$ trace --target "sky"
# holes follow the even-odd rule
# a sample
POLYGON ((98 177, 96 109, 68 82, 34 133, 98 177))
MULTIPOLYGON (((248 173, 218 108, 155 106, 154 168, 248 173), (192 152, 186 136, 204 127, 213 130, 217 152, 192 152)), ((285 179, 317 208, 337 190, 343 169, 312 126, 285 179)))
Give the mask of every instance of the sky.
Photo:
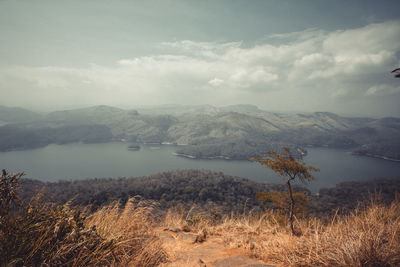
POLYGON ((23 107, 39 111, 66 109, 98 105, 109 105, 127 108, 148 105, 162 105, 167 104, 223 106, 237 104, 253 104, 265 110, 285 112, 304 112, 327 111, 349 116, 400 117, 400 79, 396 79, 390 72, 400 66, 400 1, 338 0, 333 1, 315 0, 279 0, 251 1, 223 0, 163 1, 79 0, 59 1, 55 0, 17 1, 0 0, 0 105, 23 107))

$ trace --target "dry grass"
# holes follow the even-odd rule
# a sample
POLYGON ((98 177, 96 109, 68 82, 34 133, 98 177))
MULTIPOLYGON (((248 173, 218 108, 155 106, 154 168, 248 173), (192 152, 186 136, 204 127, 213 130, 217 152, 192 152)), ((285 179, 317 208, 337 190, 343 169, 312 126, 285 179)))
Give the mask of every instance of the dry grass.
POLYGON ((117 241, 114 252, 115 260, 108 265, 110 266, 156 266, 167 260, 167 256, 163 250, 160 241, 152 232, 156 224, 154 220, 154 203, 147 201, 142 201, 138 202, 133 199, 129 199, 123 209, 119 209, 119 203, 106 206, 96 212, 86 219, 86 225, 90 228, 95 227, 100 236, 106 240, 113 240, 117 241))
MULTIPOLYGON (((373 203, 364 208, 355 210, 347 215, 334 215, 329 218, 320 219, 311 217, 297 220, 294 226, 299 235, 292 235, 284 217, 280 212, 269 211, 262 213, 233 214, 225 217, 220 220, 216 220, 204 213, 197 213, 185 212, 179 209, 170 209, 158 226, 181 229, 188 225, 193 232, 198 233, 205 231, 211 239, 219 238, 229 247, 244 249, 245 253, 271 264, 279 266, 375 266, 400 266, 400 201, 394 201, 390 206, 373 203)), ((187 247, 182 244, 174 244, 175 248, 167 253, 183 253, 187 247)))
POLYGON ((0 266, 156 266, 167 260, 166 255, 161 246, 160 240, 155 236, 150 234, 150 229, 154 228, 152 203, 133 199, 128 200, 124 208, 119 208, 119 202, 105 207, 85 218, 82 212, 67 205, 63 206, 54 206, 39 202, 41 193, 26 206, 20 201, 17 192, 22 174, 9 174, 3 169, 0 180, 0 266))
POLYGON ((208 228, 210 234, 222 236, 231 247, 239 247, 248 250, 251 255, 269 263, 282 266, 400 266, 400 203, 396 201, 389 206, 373 204, 362 210, 356 210, 348 215, 335 216, 329 220, 322 220, 314 218, 296 220, 296 230, 302 233, 297 236, 292 235, 287 226, 283 225, 280 220, 281 216, 271 211, 264 214, 251 214, 239 216, 231 216, 224 219, 222 223, 208 228))
MULTIPOLYGON (((128 201, 126 205, 121 209, 118 203, 104 207, 91 215, 84 220, 84 233, 92 231, 99 236, 94 239, 83 239, 79 242, 61 242, 57 252, 58 256, 46 260, 51 263, 56 259, 62 263, 62 255, 68 255, 75 249, 81 249, 80 254, 75 254, 67 266, 132 266, 156 266, 184 252, 189 248, 187 244, 174 243, 173 248, 168 248, 157 238, 156 231, 165 227, 182 229, 187 225, 192 232, 199 233, 205 230, 211 238, 219 237, 227 246, 243 249, 247 254, 274 265, 283 266, 400 266, 400 205, 398 201, 389 206, 374 204, 363 210, 357 210, 348 215, 338 215, 328 220, 324 220, 313 218, 296 220, 296 229, 302 234, 298 236, 292 235, 281 214, 270 211, 262 214, 254 213, 227 216, 218 221, 213 220, 204 213, 191 214, 179 209, 171 209, 161 219, 155 215, 153 203, 128 201), (82 249, 85 245, 97 243, 94 249, 82 249)), ((35 244, 39 247, 50 241, 47 237, 55 229, 50 227, 35 244)), ((28 260, 25 265, 30 265, 28 260)))
POLYGON ((257 251, 262 259, 288 266, 400 266, 400 206, 398 202, 392 204, 390 207, 374 204, 362 211, 354 211, 351 215, 335 217, 330 223, 324 223, 318 220, 299 221, 299 227, 304 234, 299 237, 293 236, 283 232, 278 232, 274 238, 264 240, 260 240, 260 246, 257 251))

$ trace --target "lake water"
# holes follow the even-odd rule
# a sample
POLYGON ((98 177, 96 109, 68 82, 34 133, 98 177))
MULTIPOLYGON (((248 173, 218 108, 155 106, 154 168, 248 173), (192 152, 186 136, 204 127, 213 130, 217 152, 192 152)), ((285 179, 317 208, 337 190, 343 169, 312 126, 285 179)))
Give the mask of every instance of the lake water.
MULTIPOLYGON (((283 182, 276 174, 255 162, 218 160, 195 160, 179 157, 172 155, 178 147, 165 145, 156 147, 148 145, 141 145, 140 151, 128 151, 128 143, 115 142, 100 144, 84 144, 50 145, 44 148, 22 151, 0 152, 0 168, 4 168, 11 172, 25 172, 27 177, 44 181, 75 180, 89 178, 144 176, 170 170, 185 169, 205 169, 219 171, 232 175, 243 177, 251 180, 278 183, 283 182)), ((343 150, 320 148, 308 148, 308 154, 304 159, 307 164, 320 168, 320 172, 314 174, 317 180, 306 187, 316 193, 319 188, 332 186, 342 181, 365 181, 377 178, 387 178, 400 177, 400 162, 393 162, 380 159, 359 156, 350 154, 343 150)))

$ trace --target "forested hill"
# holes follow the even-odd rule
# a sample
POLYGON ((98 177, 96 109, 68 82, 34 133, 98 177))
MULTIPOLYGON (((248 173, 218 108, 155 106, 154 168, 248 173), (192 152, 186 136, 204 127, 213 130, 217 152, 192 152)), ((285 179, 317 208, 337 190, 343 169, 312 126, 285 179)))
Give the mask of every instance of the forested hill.
POLYGON ((218 108, 206 105, 204 106, 175 106, 147 108, 136 110, 127 110, 106 106, 98 106, 87 108, 52 112, 42 116, 24 111, 4 107, 0 108, 0 118, 11 117, 10 113, 19 111, 18 119, 3 121, 0 127, 0 151, 34 148, 53 143, 60 144, 71 142, 105 142, 119 140, 137 143, 164 143, 182 145, 176 154, 196 158, 210 158, 243 159, 256 156, 263 156, 266 151, 287 146, 299 155, 306 152, 306 147, 317 146, 343 148, 358 154, 400 160, 400 118, 349 118, 326 112, 304 113, 277 113, 264 111, 250 105, 238 105, 218 108))
POLYGON ((44 186, 45 190, 44 200, 59 204, 63 204, 72 199, 72 204, 85 206, 91 205, 95 208, 116 200, 124 202, 130 197, 139 195, 145 199, 159 201, 162 206, 167 207, 173 207, 179 205, 183 205, 190 208, 192 204, 203 206, 208 205, 222 207, 225 209, 238 211, 243 209, 244 205, 248 207, 256 207, 258 204, 255 199, 255 193, 260 191, 281 190, 286 189, 281 185, 260 183, 251 181, 247 179, 227 175, 221 172, 216 172, 205 170, 182 170, 165 172, 144 177, 133 178, 115 178, 93 179, 74 181, 62 181, 53 183, 49 182, 46 183, 35 180, 24 179, 21 196, 27 201, 44 186))
MULTIPOLYGON (((89 205, 94 209, 114 201, 119 201, 123 204, 129 197, 140 196, 144 199, 157 201, 162 208, 181 206, 187 209, 195 206, 203 210, 212 210, 218 213, 243 212, 244 209, 262 209, 267 206, 261 205, 256 199, 256 192, 278 191, 287 190, 284 184, 270 184, 251 181, 247 179, 227 175, 223 173, 204 170, 180 170, 160 173, 149 176, 136 178, 112 178, 81 180, 77 181, 43 182, 35 180, 23 179, 21 197, 27 202, 44 187, 45 189, 42 199, 58 204, 63 204, 71 200, 72 205, 85 206, 89 205)), ((400 192, 400 179, 379 179, 368 182, 349 182, 339 184, 332 188, 321 189, 318 197, 312 197, 310 203, 310 210, 316 213, 328 213, 339 208, 355 208, 358 201, 369 200, 376 193, 380 196, 381 200, 389 203, 394 200, 396 193, 400 192)), ((295 186, 295 191, 302 191, 309 195, 309 191, 301 187, 295 186)))

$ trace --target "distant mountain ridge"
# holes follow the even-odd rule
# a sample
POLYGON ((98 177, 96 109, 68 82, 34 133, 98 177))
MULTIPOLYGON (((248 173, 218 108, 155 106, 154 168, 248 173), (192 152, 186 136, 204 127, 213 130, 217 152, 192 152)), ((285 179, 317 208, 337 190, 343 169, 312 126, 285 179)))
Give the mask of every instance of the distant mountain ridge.
POLYGON ((177 151, 177 155, 199 158, 248 159, 248 157, 261 156, 268 150, 288 146, 299 155, 303 154, 309 146, 344 148, 358 154, 400 160, 400 118, 380 118, 382 119, 345 117, 329 112, 299 113, 280 113, 264 111, 253 105, 236 105, 217 108, 209 105, 199 106, 167 106, 134 110, 127 110, 103 105, 86 108, 51 112, 43 116, 24 110, 0 107, 0 117, 9 124, 0 127, 0 150, 26 149, 32 147, 38 147, 53 143, 78 142, 76 141, 103 142, 121 140, 138 143, 164 143, 182 145, 182 148, 177 151), (61 134, 66 126, 80 134, 71 134, 72 138, 57 138, 57 133, 61 134), (32 140, 35 144, 21 144, 22 135, 27 140, 32 140), (78 127, 86 127, 84 131, 78 131, 78 127))
POLYGON ((17 107, 13 107, 1 106, 0 104, 0 122, 7 123, 12 123, 25 122, 37 120, 41 119, 42 116, 39 114, 29 110, 17 107))

